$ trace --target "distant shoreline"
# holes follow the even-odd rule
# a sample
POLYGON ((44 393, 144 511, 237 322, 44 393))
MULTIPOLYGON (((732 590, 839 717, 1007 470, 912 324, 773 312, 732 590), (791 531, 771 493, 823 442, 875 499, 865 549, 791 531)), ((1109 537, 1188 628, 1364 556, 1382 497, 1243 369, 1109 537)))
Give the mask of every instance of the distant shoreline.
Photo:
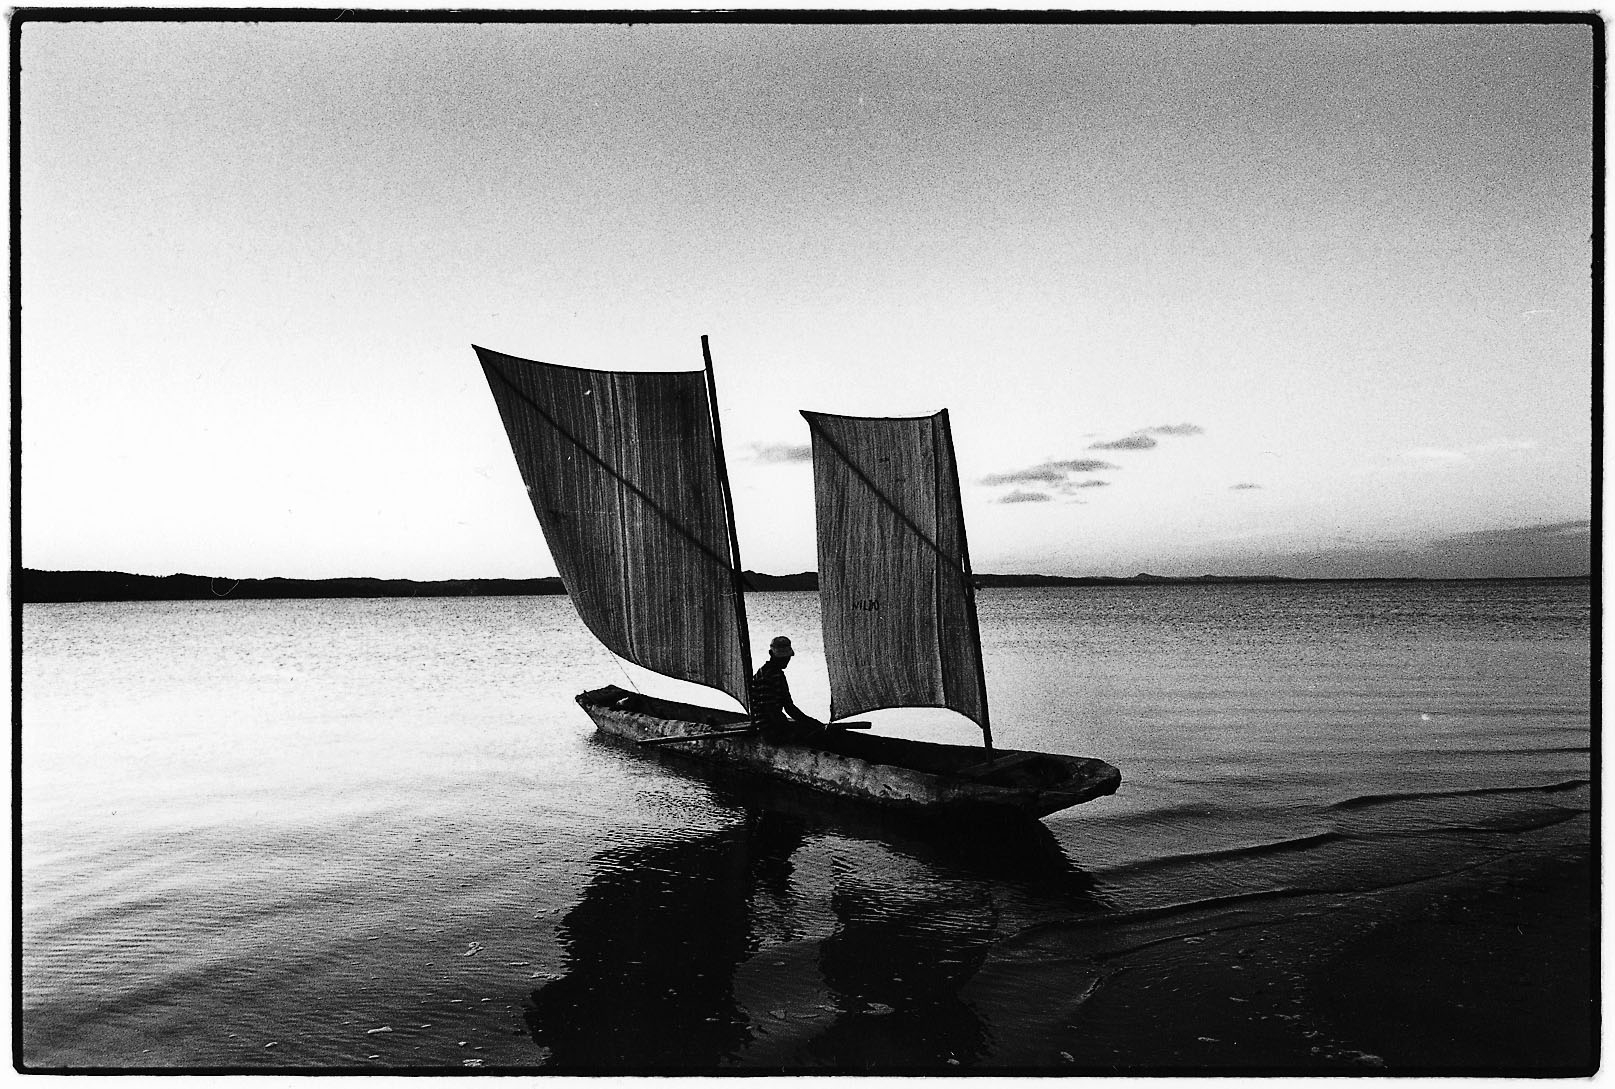
MULTIPOLYGON (((157 576, 97 571, 47 571, 23 568, 15 590, 21 603, 176 600, 438 597, 468 596, 483 597, 558 595, 566 592, 560 578, 512 579, 464 579, 429 581, 353 577, 324 579, 232 579, 184 574, 157 576)), ((1214 584, 1501 582, 1590 582, 1590 575, 1445 579, 1406 577, 1344 578, 1302 578, 1268 575, 1246 576, 1160 576, 1144 573, 1126 577, 975 574, 978 588, 1063 587, 1115 587, 1214 584)), ((817 572, 771 575, 746 571, 748 589, 761 592, 818 590, 817 572)))

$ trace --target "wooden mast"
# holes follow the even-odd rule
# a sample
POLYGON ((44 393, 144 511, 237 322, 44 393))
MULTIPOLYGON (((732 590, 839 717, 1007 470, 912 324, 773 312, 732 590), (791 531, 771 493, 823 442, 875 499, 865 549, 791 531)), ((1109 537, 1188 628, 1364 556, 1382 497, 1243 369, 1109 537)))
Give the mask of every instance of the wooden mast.
POLYGON ((976 605, 973 575, 971 567, 957 466, 948 412, 944 407, 940 413, 940 424, 952 472, 951 484, 955 509, 959 511, 959 544, 961 565, 965 588, 965 598, 971 638, 975 647, 976 668, 981 700, 981 718, 979 723, 983 733, 985 749, 993 750, 988 701, 976 605))
POLYGON ((716 392, 714 372, 707 334, 702 334, 701 340, 718 474, 721 485, 729 530, 731 577, 744 675, 748 683, 742 704, 747 712, 751 712, 749 681, 753 671, 747 618, 744 599, 744 579, 740 564, 740 557, 731 488, 726 464, 716 392))

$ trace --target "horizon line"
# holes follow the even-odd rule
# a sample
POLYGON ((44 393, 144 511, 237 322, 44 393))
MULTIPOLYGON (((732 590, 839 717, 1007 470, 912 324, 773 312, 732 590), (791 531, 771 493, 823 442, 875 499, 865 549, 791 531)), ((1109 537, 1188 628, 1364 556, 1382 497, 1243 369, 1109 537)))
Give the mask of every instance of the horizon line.
MULTIPOLYGON (((976 572, 972 574, 975 579, 1018 578, 1121 581, 1156 580, 1177 581, 1213 579, 1218 580, 1300 582, 1365 581, 1495 581, 1592 579, 1592 571, 1570 574, 1433 576, 1413 575, 1282 575, 1274 573, 1242 574, 1220 574, 1209 572, 1191 575, 1158 575, 1144 570, 1130 575, 1066 575, 1041 572, 976 572)), ((243 576, 203 575, 180 571, 159 575, 105 568, 52 569, 19 565, 12 569, 18 574, 75 575, 96 575, 151 579, 187 578, 234 582, 260 582, 271 581, 309 583, 348 581, 396 582, 429 585, 446 583, 561 582, 560 575, 498 576, 475 575, 428 578, 401 576, 350 575, 316 576, 243 576)), ((742 574, 774 579, 818 578, 818 571, 814 569, 778 574, 743 568, 742 574)))

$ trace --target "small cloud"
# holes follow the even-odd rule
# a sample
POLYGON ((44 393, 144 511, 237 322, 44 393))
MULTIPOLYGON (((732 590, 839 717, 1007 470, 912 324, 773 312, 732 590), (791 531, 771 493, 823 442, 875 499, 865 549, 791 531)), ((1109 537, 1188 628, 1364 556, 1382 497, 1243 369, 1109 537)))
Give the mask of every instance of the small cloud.
POLYGON ((1091 444, 1089 449, 1139 450, 1151 449, 1158 445, 1157 440, 1142 433, 1137 433, 1123 438, 1107 442, 1099 442, 1091 444))
POLYGON ((1589 573, 1594 567, 1591 519, 1579 518, 1560 522, 1454 533, 1431 542, 1424 551, 1428 557, 1437 558, 1463 576, 1524 574, 1539 575, 1575 575, 1589 573))
POLYGON ((810 445, 778 444, 767 445, 763 444, 754 444, 753 449, 756 460, 767 463, 793 463, 810 461, 812 456, 810 445))
POLYGON ((1111 481, 1098 479, 1085 480, 1063 484, 1062 489, 1067 491, 1071 490, 1110 486, 1111 481))
POLYGON ((1450 535, 1435 542, 1439 546, 1503 543, 1512 546, 1535 546, 1545 543, 1585 537, 1591 533, 1591 519, 1575 519, 1561 522, 1509 528, 1462 532, 1450 535))
POLYGON ((1052 497, 1045 493, 1021 490, 1015 490, 1001 497, 997 502, 1004 503, 1050 502, 1052 497))
POLYGON ((1020 484, 1024 483, 1061 484, 1068 473, 1082 473, 1117 469, 1116 465, 1097 459, 1072 459, 1068 460, 1049 461, 1029 468, 1002 473, 990 474, 980 479, 980 483, 987 485, 1020 484))
POLYGON ((1025 483, 1056 483, 1063 479, 1063 473, 1048 466, 1041 466, 1006 473, 990 474, 980 479, 983 485, 995 485, 1025 483))
POLYGON ((1062 462, 1042 462, 1052 469, 1056 469, 1064 473, 1096 473, 1108 469, 1116 469, 1116 465, 1112 465, 1108 462, 1103 462, 1097 457, 1076 457, 1062 462))
POLYGON ((1069 460, 1046 462, 1045 466, 1067 472, 1092 472, 1118 469, 1117 466, 1099 459, 1073 459, 1069 460))
POLYGON ((1432 539, 1383 540, 1372 537, 1343 537, 1314 548, 1291 549, 1256 538, 1245 543, 1247 547, 1228 553, 1246 571, 1315 578, 1364 577, 1470 578, 1566 576, 1584 576, 1598 569, 1590 518, 1578 518, 1549 523, 1456 532, 1432 539))
POLYGON ((1184 436, 1204 434, 1204 429, 1196 424, 1185 422, 1184 423, 1163 425, 1139 429, 1132 434, 1119 439, 1091 443, 1089 449, 1144 450, 1151 449, 1157 446, 1159 442, 1151 435, 1184 436))
POLYGON ((1230 490, 1259 490, 1262 486, 1258 483, 1242 482, 1231 485, 1230 490))
POLYGON ((1538 443, 1531 440, 1504 440, 1485 443, 1471 444, 1453 448, 1420 447, 1405 452, 1402 456, 1409 459, 1437 465, 1452 465, 1471 461, 1475 458, 1496 454, 1529 452, 1538 448, 1538 443))

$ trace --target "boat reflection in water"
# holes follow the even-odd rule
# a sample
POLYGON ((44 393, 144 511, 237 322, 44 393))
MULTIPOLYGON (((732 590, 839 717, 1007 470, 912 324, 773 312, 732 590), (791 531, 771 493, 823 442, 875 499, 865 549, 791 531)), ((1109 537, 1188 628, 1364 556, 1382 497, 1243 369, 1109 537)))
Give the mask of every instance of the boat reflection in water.
POLYGON ((759 948, 753 925, 753 897, 782 897, 788 894, 792 854, 804 840, 801 822, 765 814, 735 827, 667 842, 605 852, 596 858, 597 871, 578 904, 563 919, 556 935, 566 951, 567 975, 534 990, 525 1016, 535 1041, 550 1051, 548 1063, 557 1068, 589 1070, 620 1068, 671 1069, 713 1067, 752 1038, 747 1015, 735 1002, 733 980, 736 967, 759 948))
POLYGON ((556 936, 564 948, 565 974, 531 993, 526 1021, 549 1069, 582 1073, 679 1073, 721 1068, 945 1071, 983 1058, 989 1031, 961 994, 998 939, 1056 908, 1082 914, 1104 910, 1091 894, 1091 879, 1071 864, 1043 825, 1028 820, 1016 836, 938 835, 935 826, 857 825, 857 812, 825 816, 817 797, 795 812, 772 797, 766 807, 719 788, 716 800, 736 805, 744 819, 730 828, 604 852, 580 901, 562 920, 556 936))
POLYGON ((945 1069, 949 1059, 960 1064, 982 1057, 987 1035, 975 1011, 961 1000, 958 993, 984 962, 996 934, 997 912, 990 891, 981 884, 911 895, 900 889, 848 879, 830 897, 838 928, 820 947, 819 967, 839 1012, 829 1027, 806 1044, 806 1052, 815 1061, 838 1069, 909 1068, 945 1069))

